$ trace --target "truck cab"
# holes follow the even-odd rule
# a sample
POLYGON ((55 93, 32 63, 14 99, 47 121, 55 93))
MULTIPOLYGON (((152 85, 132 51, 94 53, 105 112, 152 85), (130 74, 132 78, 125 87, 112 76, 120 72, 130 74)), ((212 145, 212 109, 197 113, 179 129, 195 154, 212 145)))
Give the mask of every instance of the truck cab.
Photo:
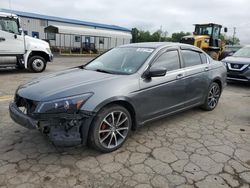
POLYGON ((48 43, 42 40, 30 37, 24 34, 23 30, 20 26, 20 21, 18 16, 8 13, 0 12, 0 68, 5 67, 15 67, 21 69, 29 69, 34 72, 40 72, 44 71, 48 62, 52 62, 53 56, 51 52, 50 47, 48 43))
MULTIPOLYGON (((208 53, 213 59, 218 60, 222 54, 224 50, 225 46, 225 42, 220 39, 221 33, 222 25, 217 24, 213 23, 210 23, 206 24, 195 24, 195 29, 192 36, 184 36, 181 40, 180 42, 183 43, 194 45, 208 53)), ((224 32, 227 32, 227 28, 224 28, 224 32)))

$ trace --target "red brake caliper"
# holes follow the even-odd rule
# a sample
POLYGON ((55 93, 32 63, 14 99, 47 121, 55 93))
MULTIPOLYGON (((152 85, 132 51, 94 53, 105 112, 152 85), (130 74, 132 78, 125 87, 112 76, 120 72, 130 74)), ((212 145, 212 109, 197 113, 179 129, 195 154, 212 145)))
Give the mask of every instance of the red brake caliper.
MULTIPOLYGON (((106 130, 108 126, 106 125, 108 124, 102 123, 101 128, 101 130, 106 130)), ((101 133, 101 136, 104 136, 105 134, 106 133, 101 133)))

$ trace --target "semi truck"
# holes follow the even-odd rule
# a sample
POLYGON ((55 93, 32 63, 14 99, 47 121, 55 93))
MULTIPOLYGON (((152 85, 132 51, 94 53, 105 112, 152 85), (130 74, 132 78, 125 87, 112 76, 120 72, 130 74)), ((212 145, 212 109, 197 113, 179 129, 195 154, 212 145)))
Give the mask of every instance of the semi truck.
POLYGON ((36 73, 44 71, 48 62, 52 62, 53 55, 50 49, 49 43, 45 41, 25 35, 20 25, 20 20, 18 16, 10 13, 0 12, 0 68, 15 67, 18 69, 28 69, 36 73))

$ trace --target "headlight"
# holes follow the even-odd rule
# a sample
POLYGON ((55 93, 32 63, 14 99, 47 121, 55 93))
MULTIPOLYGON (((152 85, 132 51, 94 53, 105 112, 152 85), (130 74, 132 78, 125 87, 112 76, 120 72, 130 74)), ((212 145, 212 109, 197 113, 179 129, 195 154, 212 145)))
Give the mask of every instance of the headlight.
POLYGON ((53 101, 41 102, 38 106, 36 112, 39 113, 71 113, 78 112, 82 106, 93 94, 94 93, 88 93, 80 95, 74 96, 54 100, 53 101))
POLYGON ((227 63, 222 61, 222 62, 227 68, 227 63))
POLYGON ((53 54, 52 53, 50 48, 46 48, 46 49, 49 54, 53 54))
POLYGON ((210 39, 205 39, 205 41, 204 39, 205 43, 209 43, 210 41, 210 39))

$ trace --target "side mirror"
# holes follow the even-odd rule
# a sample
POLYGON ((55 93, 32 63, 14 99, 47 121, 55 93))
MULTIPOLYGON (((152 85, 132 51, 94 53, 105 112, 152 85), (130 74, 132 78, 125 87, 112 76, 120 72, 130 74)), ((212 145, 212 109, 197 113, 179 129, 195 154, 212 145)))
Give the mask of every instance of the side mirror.
POLYGON ((18 31, 20 35, 23 35, 23 29, 21 28, 19 28, 18 31))
POLYGON ((228 28, 226 26, 224 29, 225 34, 227 31, 228 33, 228 28))
POLYGON ((160 77, 165 76, 167 71, 166 68, 162 67, 152 67, 146 72, 145 76, 148 78, 155 77, 160 77))

